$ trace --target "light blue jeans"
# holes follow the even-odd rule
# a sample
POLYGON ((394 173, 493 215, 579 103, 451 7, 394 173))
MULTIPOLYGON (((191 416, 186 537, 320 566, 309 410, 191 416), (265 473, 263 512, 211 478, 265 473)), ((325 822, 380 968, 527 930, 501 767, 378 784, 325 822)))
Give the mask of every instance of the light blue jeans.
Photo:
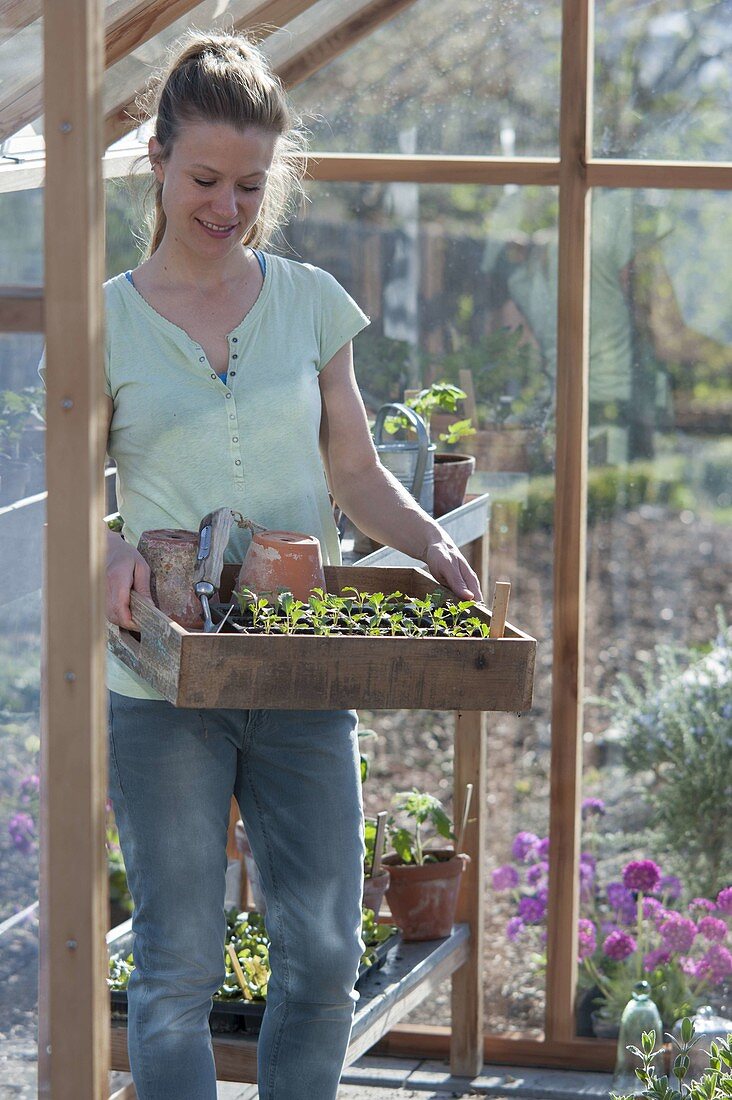
POLYGON ((363 944, 360 933, 363 853, 363 818, 356 714, 352 711, 188 710, 157 701, 131 699, 110 692, 110 789, 132 896, 135 967, 128 987, 128 1044, 131 1069, 139 1100, 216 1100, 216 1078, 208 1020, 213 995, 224 979, 226 841, 232 793, 239 805, 265 892, 272 973, 258 1049, 259 1100, 335 1100, 358 995, 354 990, 363 944))

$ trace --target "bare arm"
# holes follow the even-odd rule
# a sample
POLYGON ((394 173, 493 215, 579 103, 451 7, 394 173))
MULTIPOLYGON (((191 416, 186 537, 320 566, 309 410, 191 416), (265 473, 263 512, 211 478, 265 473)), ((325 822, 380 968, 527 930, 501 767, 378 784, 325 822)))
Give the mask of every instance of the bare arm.
POLYGON ((482 599, 478 579, 455 544, 437 522, 424 511, 402 485, 380 463, 370 433, 366 414, 354 376, 350 342, 339 350, 319 375, 322 404, 320 440, 322 456, 331 491, 339 507, 369 536, 425 563, 435 579, 463 598, 482 599))
MULTIPOLYGON (((136 625, 132 618, 130 610, 130 591, 134 590, 144 597, 151 599, 150 590, 150 573, 148 565, 136 549, 122 539, 121 535, 107 528, 106 608, 107 619, 125 629, 135 629, 136 625)), ((113 404, 111 398, 105 397, 106 421, 106 436, 108 437, 113 411, 113 404)))

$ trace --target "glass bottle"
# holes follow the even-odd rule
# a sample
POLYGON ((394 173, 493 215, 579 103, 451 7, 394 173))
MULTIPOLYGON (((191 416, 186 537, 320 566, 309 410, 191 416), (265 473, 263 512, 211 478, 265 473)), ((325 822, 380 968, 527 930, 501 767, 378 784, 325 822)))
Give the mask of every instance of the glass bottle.
POLYGON ((641 1066, 640 1060, 627 1049, 630 1044, 641 1050, 641 1041, 643 1032, 654 1030, 656 1035, 656 1049, 663 1039, 663 1025, 657 1008, 650 996, 650 984, 645 981, 639 981, 634 985, 630 1001, 626 1004, 621 1017, 615 1069, 612 1084, 612 1090, 620 1094, 640 1094, 644 1087, 635 1074, 635 1069, 641 1066))

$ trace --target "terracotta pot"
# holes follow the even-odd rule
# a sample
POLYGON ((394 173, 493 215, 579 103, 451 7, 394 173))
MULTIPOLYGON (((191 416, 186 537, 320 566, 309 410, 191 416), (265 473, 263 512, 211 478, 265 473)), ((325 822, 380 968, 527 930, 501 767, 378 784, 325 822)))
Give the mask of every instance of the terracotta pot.
POLYGON ((151 594, 156 605, 170 618, 188 630, 200 630, 203 626, 201 604, 193 589, 193 578, 196 562, 199 533, 175 529, 147 530, 141 534, 137 549, 151 568, 151 594))
POLYGON ((439 861, 422 865, 402 864, 396 854, 386 856, 383 861, 390 871, 391 880, 386 895, 395 923, 402 929, 404 942, 436 939, 450 935, 454 922, 462 873, 471 857, 463 853, 455 855, 451 849, 426 851, 439 857, 439 861))
POLYGON ((325 588, 325 578, 319 541, 315 536, 288 531, 267 531, 254 534, 238 577, 237 588, 246 587, 255 592, 276 592, 279 587, 289 589, 295 598, 307 603, 313 588, 325 588))
POLYGON ((262 915, 266 914, 266 903, 259 873, 242 820, 235 822, 235 839, 237 848, 244 860, 247 878, 250 885, 255 907, 262 915))
POLYGON ((378 917, 382 902, 390 881, 390 872, 382 866, 376 876, 368 876, 364 878, 364 885, 362 906, 366 908, 372 909, 376 917, 378 917))
POLYGON ((475 469, 476 459, 471 455, 455 453, 440 453, 435 456, 434 477, 434 514, 436 518, 458 507, 463 503, 468 481, 475 469))

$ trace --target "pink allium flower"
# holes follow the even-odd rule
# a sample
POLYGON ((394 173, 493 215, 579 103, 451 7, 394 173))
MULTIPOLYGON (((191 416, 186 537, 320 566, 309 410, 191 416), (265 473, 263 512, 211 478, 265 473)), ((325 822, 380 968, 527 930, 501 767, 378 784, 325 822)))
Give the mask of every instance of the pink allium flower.
POLYGON ((510 864, 499 867, 493 870, 492 875, 492 882, 493 888, 497 891, 509 890, 517 887, 520 881, 518 871, 510 864))
POLYGON ((679 964, 683 973, 691 977, 701 977, 704 976, 698 973, 698 965, 696 960, 689 956, 680 956, 678 959, 679 964))
POLYGON ((637 947, 636 940, 628 933, 620 929, 616 929, 607 936, 602 946, 602 950, 607 957, 616 961, 621 961, 627 958, 636 951, 637 947))
POLYGON ((700 919, 698 923, 698 930, 708 941, 721 943, 725 940, 727 933, 727 926, 724 920, 708 915, 700 919))
POLYGON ((582 852, 580 855, 580 864, 588 866, 594 870, 596 866, 597 861, 594 855, 588 852, 582 852))
POLYGON ((594 815, 601 816, 605 814, 605 804, 603 800, 597 798, 589 797, 584 799, 581 805, 581 812, 583 819, 594 815))
POLYGON ((539 839, 536 849, 536 854, 540 860, 547 860, 549 855, 549 838, 547 837, 539 839))
POLYGON ((642 903, 642 914, 645 919, 654 921, 656 924, 667 916, 667 912, 659 900, 651 897, 644 897, 642 903))
POLYGON ((546 911, 546 905, 545 901, 537 896, 525 896, 520 899, 518 910, 520 918, 527 924, 534 924, 538 923, 544 918, 546 911))
POLYGON ((732 885, 721 890, 718 895, 716 900, 718 909, 722 912, 728 914, 732 914, 732 885))
POLYGON ((719 984, 732 974, 732 953, 720 943, 714 943, 708 949, 697 966, 697 977, 706 977, 715 985, 719 984))
POLYGON ((715 911, 717 907, 716 903, 705 898, 700 897, 692 898, 688 905, 688 909, 691 911, 698 909, 710 912, 715 911))
POLYGON ((536 855, 536 848, 539 842, 539 838, 534 834, 526 831, 521 831, 515 837, 512 846, 512 855, 514 859, 520 862, 527 862, 530 856, 536 855))
POLYGON ((515 942, 519 937, 525 927, 524 923, 520 917, 513 917, 508 922, 506 928, 506 938, 512 942, 515 942))
POLYGON ((632 893, 621 883, 609 883, 606 890, 608 903, 616 914, 616 922, 631 925, 635 923, 636 911, 636 903, 632 893))
POLYGON ((647 972, 651 972, 657 967, 670 961, 670 955, 668 951, 663 948, 658 948, 649 952, 644 956, 643 963, 643 969, 647 972))
POLYGON ((536 885, 544 880, 548 874, 548 863, 545 861, 540 861, 529 868, 526 873, 526 881, 531 885, 536 885))
POLYGON ((16 849, 26 855, 34 850, 35 826, 32 816, 20 810, 12 816, 8 824, 8 830, 13 844, 16 849))
POLYGON ((659 930, 664 945, 670 952, 684 953, 689 951, 697 933, 697 927, 691 919, 672 912, 660 925, 659 930))
POLYGON ((623 870, 622 875, 623 884, 628 890, 646 893, 654 893, 661 879, 661 868, 652 860, 630 861, 623 870))
POLYGON ((596 931, 593 922, 584 918, 580 918, 578 922, 578 937, 579 941, 578 958, 580 962, 589 957, 593 954, 596 948, 596 931))

